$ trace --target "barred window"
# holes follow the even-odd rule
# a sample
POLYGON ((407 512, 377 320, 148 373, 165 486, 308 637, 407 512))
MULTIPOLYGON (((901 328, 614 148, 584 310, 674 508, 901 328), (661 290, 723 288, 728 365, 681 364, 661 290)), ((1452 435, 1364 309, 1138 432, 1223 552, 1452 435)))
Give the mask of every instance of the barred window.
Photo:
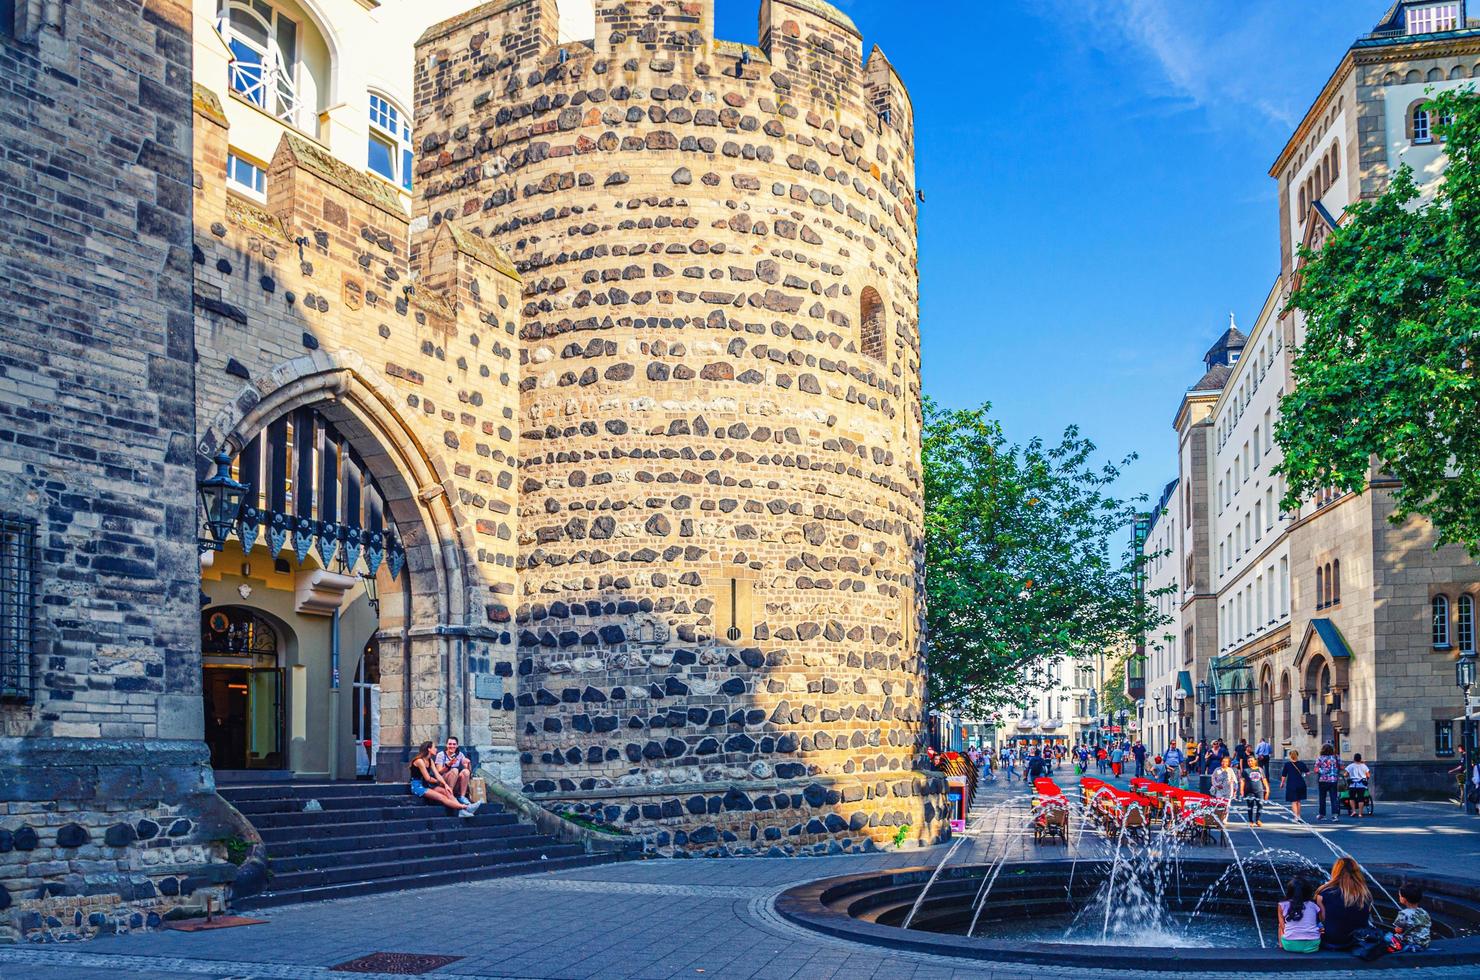
POLYGON ((36 565, 36 526, 34 522, 0 514, 0 700, 29 702, 34 698, 33 648, 36 608, 35 569, 36 565))
POLYGON ((1453 724, 1452 720, 1439 720, 1434 722, 1435 732, 1435 754, 1439 756, 1451 756, 1455 755, 1453 724))

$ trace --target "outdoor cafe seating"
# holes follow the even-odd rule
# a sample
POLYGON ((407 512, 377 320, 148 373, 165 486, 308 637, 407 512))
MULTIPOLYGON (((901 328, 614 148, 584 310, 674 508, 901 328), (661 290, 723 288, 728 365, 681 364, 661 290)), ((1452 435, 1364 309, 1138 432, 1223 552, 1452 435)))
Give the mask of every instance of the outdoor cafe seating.
POLYGON ((1034 795, 1032 803, 1034 810, 1032 825, 1035 843, 1042 843, 1047 840, 1057 840, 1067 845, 1067 832, 1069 812, 1068 803, 1061 789, 1052 779, 1039 777, 1033 781, 1034 795))

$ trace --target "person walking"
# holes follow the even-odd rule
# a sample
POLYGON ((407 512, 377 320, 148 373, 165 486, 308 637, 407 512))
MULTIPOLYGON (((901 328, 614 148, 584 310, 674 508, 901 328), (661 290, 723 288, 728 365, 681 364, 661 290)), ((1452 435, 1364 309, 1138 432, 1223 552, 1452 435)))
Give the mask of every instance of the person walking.
POLYGON ((1353 761, 1345 769, 1348 779, 1348 802, 1351 817, 1358 820, 1362 817, 1367 796, 1370 777, 1370 768, 1364 763, 1361 753, 1354 753, 1352 757, 1353 761))
POLYGON ((1132 753, 1135 763, 1135 775, 1143 778, 1146 774, 1146 765, 1147 751, 1145 746, 1139 739, 1134 745, 1132 749, 1132 753))
POLYGON ((1247 762, 1251 755, 1250 747, 1245 739, 1240 738, 1236 745, 1233 753, 1234 763, 1237 768, 1241 770, 1247 765, 1247 762))
POLYGON ((1115 778, 1122 775, 1124 755, 1124 751, 1120 745, 1116 744, 1110 753, 1110 759, 1112 774, 1115 778))
POLYGON ((1238 772, 1233 766, 1231 758, 1223 758, 1220 766, 1212 775, 1212 796, 1231 804, 1241 786, 1238 772))
POLYGON ((1270 794, 1269 781, 1257 755, 1250 759, 1243 773, 1243 795, 1246 806, 1246 821, 1254 827, 1262 827, 1262 812, 1264 804, 1268 799, 1270 794))
POLYGON ((1003 749, 1003 763, 1007 779, 1009 784, 1016 775, 1015 766, 1016 760, 1014 750, 1010 747, 1003 749))
POLYGON ((1167 770, 1167 780, 1173 785, 1179 788, 1183 787, 1182 770, 1185 759, 1182 751, 1174 740, 1165 753, 1164 760, 1167 770))
POLYGON ((1272 754, 1272 748, 1271 744, 1266 736, 1261 736, 1260 740, 1256 746, 1254 752, 1255 756, 1259 761, 1261 767, 1266 773, 1269 771, 1270 761, 1272 754))
POLYGON ((1318 791, 1318 811, 1317 822, 1327 822, 1327 803, 1329 798, 1331 812, 1329 821, 1338 824, 1340 804, 1339 783, 1342 770, 1342 765, 1332 744, 1327 742, 1322 748, 1315 765, 1318 791))
POLYGON ((1301 806, 1307 795, 1306 773, 1308 768, 1299 759, 1299 752, 1291 749, 1283 766, 1280 783, 1285 792, 1285 800, 1290 808, 1295 822, 1303 822, 1301 815, 1301 806))

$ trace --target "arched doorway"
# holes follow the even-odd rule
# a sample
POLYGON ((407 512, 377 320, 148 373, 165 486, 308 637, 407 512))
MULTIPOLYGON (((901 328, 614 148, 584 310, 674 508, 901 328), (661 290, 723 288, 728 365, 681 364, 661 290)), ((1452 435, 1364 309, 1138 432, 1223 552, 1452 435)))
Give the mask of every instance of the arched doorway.
POLYGON ((1317 688, 1319 725, 1318 734, 1322 745, 1330 744, 1340 752, 1339 739, 1333 723, 1333 713, 1335 709, 1334 699, 1332 695, 1332 671, 1329 663, 1323 663, 1320 670, 1317 688))
POLYGON ((213 768, 230 770, 253 769, 281 769, 284 765, 283 722, 283 673, 279 661, 280 637, 277 629, 254 610, 242 607, 219 607, 202 611, 203 698, 205 734, 213 768))
MULTIPOLYGON (((372 615, 357 586, 354 603, 343 603, 344 691, 334 682, 327 698, 322 694, 339 672, 317 672, 307 689, 310 713, 326 701, 337 705, 331 730, 338 743, 339 776, 350 777, 356 772, 352 717, 352 655, 376 638, 382 690, 376 779, 401 780, 411 746, 450 731, 471 733, 485 744, 472 746, 505 764, 518 765, 512 732, 500 727, 489 740, 492 712, 475 701, 468 673, 451 668, 455 663, 484 663, 507 636, 488 629, 480 617, 487 607, 469 604, 467 538, 472 525, 455 495, 445 491, 451 467, 412 417, 403 417, 394 407, 401 399, 356 352, 343 350, 288 360, 270 372, 278 386, 267 393, 250 384, 225 403, 197 443, 202 463, 224 449, 234 460, 239 480, 242 454, 280 419, 309 408, 336 437, 322 441, 335 449, 331 459, 356 461, 355 470, 378 491, 383 534, 401 544, 404 569, 393 579, 389 548, 377 574, 378 602, 372 615)), ((282 543, 268 563, 301 575, 319 560, 320 536, 307 540, 296 493, 282 522, 269 513, 256 513, 255 574, 264 550, 282 543), (303 565, 296 560, 299 548, 307 552, 303 565)), ((312 480, 302 481, 317 501, 332 499, 315 488, 326 472, 337 473, 338 501, 352 483, 341 461, 336 468, 314 464, 312 480)), ((238 535, 233 534, 217 564, 228 566, 240 558, 238 535)), ((360 571, 372 549, 362 522, 360 571)), ((288 460, 298 460, 297 447, 319 442, 294 438, 288 460)), ((340 505, 337 522, 346 525, 352 508, 340 505)), ((270 501, 259 496, 258 512, 272 511, 270 501)), ((338 544, 329 552, 335 559, 348 553, 338 544)), ((295 687, 289 683, 290 719, 295 687)), ((290 747, 295 755, 301 746, 296 738, 290 747)), ((325 517, 308 514, 305 523, 325 517)))
MULTIPOLYGON (((369 690, 351 683, 379 626, 379 590, 406 587, 406 552, 382 491, 360 451, 311 403, 281 413, 256 430, 231 457, 231 475, 245 487, 240 514, 225 542, 203 562, 202 591, 209 604, 202 617, 202 644, 208 659, 213 647, 236 648, 255 637, 262 647, 256 674, 228 685, 208 671, 208 725, 221 733, 212 759, 218 769, 286 768, 306 778, 348 778, 362 772, 361 702, 368 702, 369 690), (265 648, 274 622, 283 624, 276 634, 293 636, 292 650, 277 650, 268 664, 265 648), (249 743, 244 752, 237 735, 244 696, 247 700, 249 743), (278 722, 269 727, 264 719, 271 705, 278 722), (222 608, 241 606, 239 614, 222 608)), ((379 684, 378 653, 370 665, 379 684)))

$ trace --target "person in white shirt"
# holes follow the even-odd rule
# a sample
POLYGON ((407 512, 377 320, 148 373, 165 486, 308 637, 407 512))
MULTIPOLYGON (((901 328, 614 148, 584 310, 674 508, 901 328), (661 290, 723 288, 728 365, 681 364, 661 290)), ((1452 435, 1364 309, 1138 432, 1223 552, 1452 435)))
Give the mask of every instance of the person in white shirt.
POLYGON ((1354 819, 1361 817, 1367 794, 1370 777, 1370 769, 1362 760, 1362 755, 1358 753, 1353 755, 1353 760, 1345 769, 1348 779, 1348 792, 1347 803, 1350 814, 1354 819))

